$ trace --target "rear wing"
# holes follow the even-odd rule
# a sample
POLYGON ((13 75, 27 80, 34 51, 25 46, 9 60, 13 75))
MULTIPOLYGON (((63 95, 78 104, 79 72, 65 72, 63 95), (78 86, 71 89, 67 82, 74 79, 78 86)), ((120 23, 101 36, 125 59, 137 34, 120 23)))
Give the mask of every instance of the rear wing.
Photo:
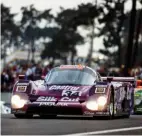
POLYGON ((109 82, 113 81, 122 82, 130 82, 135 84, 136 82, 136 81, 135 77, 101 77, 103 81, 108 81, 109 82))

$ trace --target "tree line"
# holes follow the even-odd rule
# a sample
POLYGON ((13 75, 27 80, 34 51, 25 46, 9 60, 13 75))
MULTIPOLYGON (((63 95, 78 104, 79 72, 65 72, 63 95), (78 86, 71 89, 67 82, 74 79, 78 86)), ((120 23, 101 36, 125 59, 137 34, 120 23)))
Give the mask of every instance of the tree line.
MULTIPOLYGON (((85 42, 89 42, 90 45, 87 57, 88 65, 92 64, 91 63, 93 50, 93 46, 100 46, 98 45, 94 45, 93 41, 97 37, 103 37, 103 41, 104 49, 100 49, 99 52, 109 58, 108 61, 110 66, 116 66, 121 67, 121 65, 125 63, 125 57, 127 49, 129 26, 129 20, 131 13, 129 12, 125 12, 124 5, 129 0, 103 0, 102 3, 98 4, 97 1, 93 3, 81 4, 76 8, 63 9, 63 7, 59 8, 61 9, 57 16, 50 13, 52 9, 48 9, 41 11, 37 10, 34 5, 30 5, 27 7, 21 7, 22 18, 18 23, 13 18, 18 14, 12 14, 11 9, 3 4, 1 4, 1 48, 2 58, 5 59, 6 55, 6 49, 12 46, 21 47, 27 45, 29 46, 28 55, 32 54, 32 60, 27 61, 34 61, 34 55, 36 46, 44 45, 44 48, 41 54, 42 59, 52 58, 53 60, 58 59, 64 60, 65 63, 67 63, 67 57, 70 55, 73 64, 74 57, 77 56, 77 51, 76 46, 85 44, 85 42), (82 36, 78 29, 79 27, 83 30, 87 30, 89 34, 86 36, 82 36), (40 25, 43 21, 46 22, 43 28, 40 25), (35 43, 38 42, 38 45, 35 43)), ((133 62, 134 66, 138 61, 139 63, 141 58, 140 56, 141 54, 138 49, 142 50, 140 47, 141 41, 137 39, 142 35, 141 31, 142 29, 142 20, 141 22, 142 9, 136 10, 136 20, 135 31, 134 35, 136 48, 134 48, 134 58, 133 62)), ((142 0, 137 0, 141 4, 142 6, 142 0)))

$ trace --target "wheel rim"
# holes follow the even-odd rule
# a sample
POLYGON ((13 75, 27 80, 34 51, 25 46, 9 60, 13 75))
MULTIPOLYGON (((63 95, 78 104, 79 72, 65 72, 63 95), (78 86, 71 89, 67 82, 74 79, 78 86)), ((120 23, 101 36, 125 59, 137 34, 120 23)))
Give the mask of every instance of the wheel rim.
POLYGON ((111 103, 109 107, 110 115, 114 114, 113 113, 113 104, 111 103))

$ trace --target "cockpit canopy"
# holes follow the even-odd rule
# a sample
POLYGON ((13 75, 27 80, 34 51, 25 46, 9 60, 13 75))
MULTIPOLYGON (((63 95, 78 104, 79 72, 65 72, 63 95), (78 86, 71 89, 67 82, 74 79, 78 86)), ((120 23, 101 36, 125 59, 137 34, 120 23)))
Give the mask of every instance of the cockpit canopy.
POLYGON ((61 66, 59 67, 54 68, 46 75, 45 79, 47 84, 66 84, 71 85, 69 84, 76 85, 93 85, 95 81, 98 81, 99 79, 98 74, 94 71, 87 67, 83 67, 79 66, 75 67, 75 65, 70 65, 72 66, 65 65, 66 67, 61 66))

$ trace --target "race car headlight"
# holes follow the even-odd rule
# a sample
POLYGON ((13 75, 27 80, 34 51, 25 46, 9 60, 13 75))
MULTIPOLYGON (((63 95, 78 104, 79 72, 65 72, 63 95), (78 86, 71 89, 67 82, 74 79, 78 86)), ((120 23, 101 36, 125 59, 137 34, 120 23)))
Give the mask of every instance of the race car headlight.
POLYGON ((104 106, 107 102, 107 101, 106 97, 102 96, 100 96, 97 101, 97 104, 100 106, 104 106))
POLYGON ((92 110, 93 111, 98 110, 98 106, 96 102, 94 101, 88 101, 86 104, 87 109, 92 110))
POLYGON ((22 108, 27 102, 27 100, 21 99, 20 96, 16 95, 13 95, 11 99, 11 102, 12 106, 16 107, 17 108, 22 108))

